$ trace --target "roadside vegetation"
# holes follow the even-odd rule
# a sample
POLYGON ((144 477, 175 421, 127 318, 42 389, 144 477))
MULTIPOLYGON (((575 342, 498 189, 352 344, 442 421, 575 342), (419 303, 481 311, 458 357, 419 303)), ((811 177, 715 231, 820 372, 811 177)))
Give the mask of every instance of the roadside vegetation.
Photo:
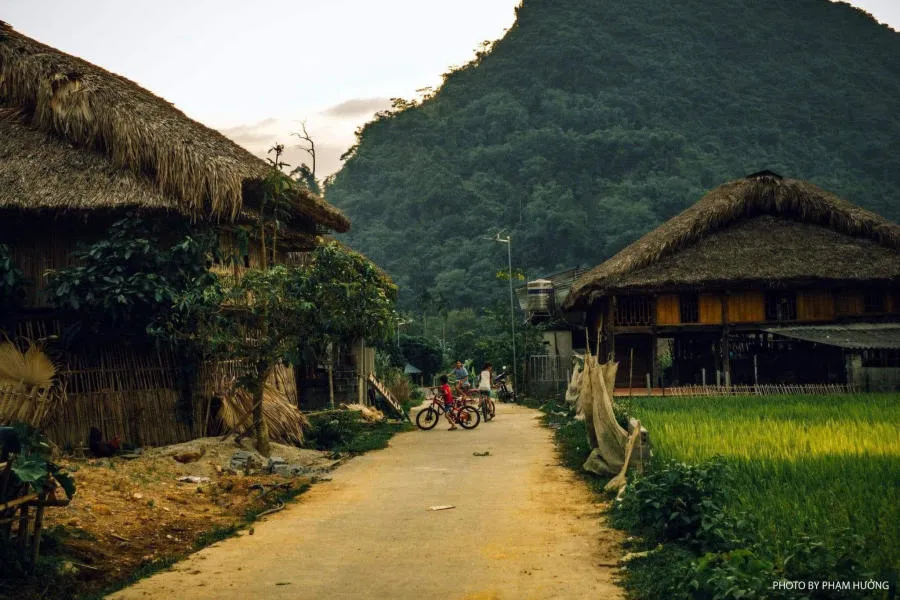
MULTIPOLYGON (((798 598, 796 591, 772 589, 777 580, 883 581, 896 590, 900 547, 897 536, 900 512, 895 499, 900 478, 900 409, 893 394, 744 398, 642 398, 631 400, 631 412, 649 430, 653 448, 653 462, 643 474, 630 474, 624 497, 612 505, 612 523, 634 535, 628 545, 636 558, 626 562, 623 583, 634 598, 728 599, 733 598, 798 598)), ((581 473, 599 494, 605 481, 580 470, 589 452, 583 422, 575 420, 567 405, 551 403, 542 406, 547 424, 555 430, 563 463, 581 473)), ((823 590, 805 593, 807 598, 840 598, 845 591, 823 590)), ((852 591, 853 597, 888 598, 889 591, 852 591)))

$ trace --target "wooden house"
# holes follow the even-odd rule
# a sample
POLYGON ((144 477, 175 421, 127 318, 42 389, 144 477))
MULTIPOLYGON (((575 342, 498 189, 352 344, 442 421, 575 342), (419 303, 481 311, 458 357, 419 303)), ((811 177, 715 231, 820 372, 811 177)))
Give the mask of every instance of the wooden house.
POLYGON ((588 324, 600 334, 601 354, 620 362, 617 385, 643 388, 649 376, 650 385, 800 383, 835 383, 874 384, 867 387, 892 387, 900 381, 900 226, 806 182, 788 179, 767 170, 717 187, 696 203, 581 277, 566 300, 564 309, 585 311, 588 324))
MULTIPOLYGON (((19 318, 16 334, 36 340, 59 332, 60 325, 44 294, 47 271, 68 265, 76 243, 98 241, 111 223, 129 213, 158 221, 179 220, 212 225, 218 230, 224 249, 237 248, 238 227, 257 223, 263 200, 262 183, 273 167, 219 133, 187 117, 170 103, 125 78, 26 37, 0 21, 0 243, 8 245, 13 260, 31 282, 25 309, 19 318)), ((65 431, 87 431, 92 424, 141 444, 157 444, 181 441, 202 430, 209 411, 199 406, 193 421, 159 425, 172 419, 176 384, 170 358, 160 354, 151 356, 110 348, 65 358, 61 378, 69 396, 58 421, 69 423, 65 431)), ((350 221, 338 210, 298 185, 284 217, 286 226, 279 233, 278 251, 265 258, 267 263, 282 261, 290 251, 308 250, 325 230, 347 231, 350 221)), ((262 263, 262 245, 244 244, 247 249, 235 267, 236 271, 262 263)), ((71 434, 50 435, 60 444, 79 444, 71 434)))

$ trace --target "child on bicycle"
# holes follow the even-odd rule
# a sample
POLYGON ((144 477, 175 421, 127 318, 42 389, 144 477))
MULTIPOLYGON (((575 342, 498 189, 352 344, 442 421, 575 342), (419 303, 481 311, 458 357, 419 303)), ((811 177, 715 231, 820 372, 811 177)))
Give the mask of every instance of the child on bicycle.
POLYGON ((446 417, 451 426, 448 430, 453 430, 457 429, 456 423, 454 421, 452 415, 452 410, 454 406, 454 398, 448 382, 448 378, 445 374, 440 377, 440 392, 444 402, 445 412, 446 417))

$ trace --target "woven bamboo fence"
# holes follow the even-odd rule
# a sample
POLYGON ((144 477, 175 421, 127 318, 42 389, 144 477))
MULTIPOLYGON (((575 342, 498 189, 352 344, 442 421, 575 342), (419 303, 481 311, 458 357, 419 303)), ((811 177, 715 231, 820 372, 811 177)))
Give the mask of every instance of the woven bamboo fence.
MULTIPOLYGON (((179 397, 175 366, 171 356, 164 353, 138 353, 131 350, 103 350, 91 357, 69 355, 58 375, 66 394, 45 429, 48 437, 64 448, 77 448, 85 445, 91 427, 98 427, 108 439, 118 434, 125 441, 138 446, 158 446, 186 441, 195 438, 193 428, 176 418, 176 403, 179 397)), ((194 422, 200 416, 195 407, 194 422)))
POLYGON ((21 389, 11 386, 0 385, 0 424, 5 424, 17 421, 27 423, 37 429, 43 429, 52 415, 56 413, 62 400, 62 390, 56 387, 44 388, 21 389))

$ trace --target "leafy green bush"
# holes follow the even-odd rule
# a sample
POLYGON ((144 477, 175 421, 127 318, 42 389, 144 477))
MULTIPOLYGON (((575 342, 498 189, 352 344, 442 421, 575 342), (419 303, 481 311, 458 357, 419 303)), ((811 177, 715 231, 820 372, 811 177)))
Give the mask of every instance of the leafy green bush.
POLYGON ((749 549, 740 549, 729 552, 708 553, 691 564, 683 588, 690 591, 689 598, 700 600, 735 600, 751 598, 773 598, 776 590, 772 590, 772 583, 780 578, 775 571, 775 565, 767 558, 761 556, 749 549))
POLYGON ((362 431, 364 424, 358 412, 348 411, 336 411, 310 416, 310 427, 305 434, 305 445, 320 450, 339 450, 346 447, 352 439, 358 436, 362 431))
POLYGON ((657 542, 679 542, 701 549, 727 549, 733 546, 732 542, 737 524, 731 521, 725 514, 722 507, 722 499, 726 493, 729 473, 726 463, 720 458, 714 458, 697 465, 675 462, 669 462, 653 469, 648 474, 635 476, 622 500, 614 506, 613 517, 617 525, 657 542))

